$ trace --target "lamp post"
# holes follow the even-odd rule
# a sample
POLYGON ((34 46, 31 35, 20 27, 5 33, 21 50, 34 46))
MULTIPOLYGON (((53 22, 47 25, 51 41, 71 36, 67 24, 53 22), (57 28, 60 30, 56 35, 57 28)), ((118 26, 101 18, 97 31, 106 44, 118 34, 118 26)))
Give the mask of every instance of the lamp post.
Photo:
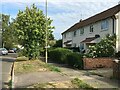
POLYGON ((46 31, 45 29, 46 33, 46 38, 45 42, 46 40, 45 44, 46 42, 45 49, 46 49, 45 56, 46 64, 47 62, 48 57, 47 50, 48 45, 47 38, 48 40, 47 33, 48 35, 47 28, 47 0, 46 0, 45 4, 45 8, 46 18, 46 31))

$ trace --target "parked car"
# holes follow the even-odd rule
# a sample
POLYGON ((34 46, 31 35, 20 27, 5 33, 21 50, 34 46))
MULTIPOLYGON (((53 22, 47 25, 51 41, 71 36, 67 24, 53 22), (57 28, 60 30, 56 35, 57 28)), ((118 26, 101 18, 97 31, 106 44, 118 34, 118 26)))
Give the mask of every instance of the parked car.
POLYGON ((13 49, 9 49, 8 52, 10 53, 14 53, 14 50, 13 49))
POLYGON ((8 54, 8 50, 5 48, 0 48, 0 55, 7 55, 8 54))
POLYGON ((17 52, 17 48, 13 48, 15 54, 17 52))

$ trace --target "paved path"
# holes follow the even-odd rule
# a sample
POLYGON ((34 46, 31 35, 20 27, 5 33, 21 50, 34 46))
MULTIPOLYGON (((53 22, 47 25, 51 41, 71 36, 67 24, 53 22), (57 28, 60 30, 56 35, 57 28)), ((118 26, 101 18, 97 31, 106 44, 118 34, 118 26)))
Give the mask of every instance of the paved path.
POLYGON ((69 77, 65 76, 62 75, 55 72, 33 72, 35 73, 25 74, 15 76, 15 88, 19 88, 23 87, 21 88, 28 86, 39 82, 40 83, 44 83, 56 81, 65 81, 69 80, 69 77))
POLYGON ((99 76, 97 75, 93 75, 89 72, 93 71, 99 74, 100 75, 102 75, 103 73, 103 76, 104 76, 104 72, 106 75, 107 72, 111 74, 111 71, 113 70, 105 69, 97 69, 100 71, 95 70, 97 71, 93 70, 76 70, 60 66, 56 64, 53 64, 60 67, 64 74, 65 73, 68 77, 73 78, 78 78, 88 84, 95 88, 120 88, 120 82, 116 80, 112 80, 107 77, 107 76, 103 77, 99 76))
POLYGON ((78 78, 82 80, 86 83, 96 88, 118 88, 118 82, 114 82, 109 79, 95 75, 89 75, 91 74, 87 71, 83 70, 76 70, 64 67, 62 67, 58 65, 55 66, 59 66, 61 68, 62 72, 62 74, 54 72, 38 72, 26 74, 18 75, 15 76, 15 88, 21 87, 21 88, 37 83, 43 83, 59 81, 66 81, 71 80, 75 78, 78 78))
POLYGON ((11 68, 14 61, 16 57, 16 54, 12 54, 14 53, 4 56, 0 56, 0 67, 2 67, 1 71, 0 72, 1 79, 0 80, 1 84, 0 85, 3 85, 1 86, 0 87, 1 88, 7 88, 8 87, 8 83, 11 77, 11 68))

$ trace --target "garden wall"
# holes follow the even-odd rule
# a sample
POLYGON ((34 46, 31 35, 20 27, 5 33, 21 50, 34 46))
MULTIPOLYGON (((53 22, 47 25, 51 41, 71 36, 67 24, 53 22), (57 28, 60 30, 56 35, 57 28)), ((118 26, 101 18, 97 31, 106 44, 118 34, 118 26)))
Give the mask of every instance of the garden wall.
POLYGON ((84 69, 91 69, 104 68, 112 68, 113 66, 113 58, 85 58, 83 59, 84 65, 84 69))
POLYGON ((113 63, 113 77, 119 80, 120 80, 120 60, 114 60, 113 63))

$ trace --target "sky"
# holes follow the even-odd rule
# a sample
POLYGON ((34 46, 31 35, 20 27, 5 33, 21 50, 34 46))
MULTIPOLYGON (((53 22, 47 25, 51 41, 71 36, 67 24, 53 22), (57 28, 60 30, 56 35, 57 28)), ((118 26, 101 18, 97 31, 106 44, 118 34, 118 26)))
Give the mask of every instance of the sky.
MULTIPOLYGON (((81 19, 83 20, 88 18, 89 17, 101 12, 116 5, 117 5, 120 0, 47 0, 48 3, 47 7, 48 9, 48 17, 49 17, 53 20, 52 25, 53 26, 55 26, 55 30, 54 28, 53 32, 55 39, 60 39, 62 38, 61 33, 63 32, 79 21, 81 19)), ((25 10, 26 5, 27 6, 29 7, 34 3, 39 9, 43 10, 44 15, 45 13, 45 2, 46 0, 0 0, 0 13, 7 14, 11 16, 11 18, 16 18, 16 16, 18 12, 18 10, 25 10)))

